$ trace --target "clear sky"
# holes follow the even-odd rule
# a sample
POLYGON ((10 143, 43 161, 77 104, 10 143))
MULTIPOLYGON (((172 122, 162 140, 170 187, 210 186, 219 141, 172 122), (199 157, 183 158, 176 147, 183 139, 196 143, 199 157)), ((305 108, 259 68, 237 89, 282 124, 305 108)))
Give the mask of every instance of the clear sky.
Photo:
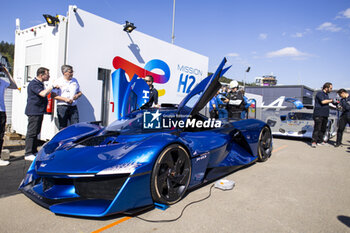
MULTIPOLYGON (((244 80, 246 67, 251 66, 250 72, 246 74, 246 81, 253 82, 255 77, 273 73, 277 78, 279 84, 302 84, 312 88, 320 88, 324 82, 331 81, 336 89, 350 87, 350 0, 176 0, 175 27, 175 44, 209 57, 209 71, 213 71, 225 55, 233 66, 225 76, 232 79, 244 80)), ((63 0, 55 1, 31 0, 0 0, 1 11, 0 22, 0 40, 14 43, 15 19, 19 18, 21 22, 21 28, 24 29, 44 22, 43 13, 66 15, 69 5, 76 5, 80 8, 115 22, 122 24, 127 20, 134 23, 139 31, 171 43, 173 0, 101 0, 97 1, 85 0, 63 0)))

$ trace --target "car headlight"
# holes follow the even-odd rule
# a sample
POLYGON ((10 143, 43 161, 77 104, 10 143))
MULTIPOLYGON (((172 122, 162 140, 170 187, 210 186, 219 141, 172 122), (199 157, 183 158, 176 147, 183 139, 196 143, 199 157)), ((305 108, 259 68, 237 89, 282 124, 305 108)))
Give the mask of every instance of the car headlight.
POLYGON ((141 165, 141 164, 133 162, 132 163, 128 163, 116 165, 105 169, 97 173, 96 175, 107 175, 118 174, 122 174, 129 173, 130 174, 134 172, 137 167, 141 165))

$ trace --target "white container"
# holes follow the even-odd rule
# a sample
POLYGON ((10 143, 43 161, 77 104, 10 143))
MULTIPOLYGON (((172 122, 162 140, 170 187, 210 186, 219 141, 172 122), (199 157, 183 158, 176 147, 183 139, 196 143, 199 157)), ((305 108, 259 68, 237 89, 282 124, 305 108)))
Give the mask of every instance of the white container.
POLYGON ((234 185, 235 187, 235 182, 230 180, 220 179, 222 180, 218 180, 217 183, 216 181, 214 187, 217 188, 224 190, 229 190, 233 189, 234 185))
MULTIPOLYGON (((22 135, 26 135, 27 125, 27 117, 24 112, 27 101, 27 89, 30 80, 36 76, 37 69, 42 66, 50 69, 50 83, 62 76, 61 65, 66 64, 72 65, 81 90, 83 94, 77 101, 80 122, 102 121, 108 125, 118 118, 116 109, 119 102, 114 99, 118 97, 118 88, 114 89, 111 74, 117 70, 113 65, 114 57, 123 58, 127 63, 125 70, 129 81, 134 77, 135 69, 130 67, 138 67, 161 75, 165 74, 161 67, 167 67, 169 71, 168 81, 161 83, 154 83, 159 95, 158 103, 168 103, 177 104, 202 80, 207 77, 209 58, 153 37, 136 30, 131 33, 123 31, 124 26, 83 10, 75 6, 69 6, 67 16, 59 15, 60 23, 53 28, 44 23, 25 29, 16 30, 15 37, 15 50, 14 73, 13 77, 21 91, 13 91, 12 100, 12 117, 12 129, 22 135)), ((57 123, 57 111, 53 111, 53 114, 44 114, 40 139, 44 141, 49 140, 58 132, 57 123)), ((144 93, 146 97, 150 93, 144 93)))

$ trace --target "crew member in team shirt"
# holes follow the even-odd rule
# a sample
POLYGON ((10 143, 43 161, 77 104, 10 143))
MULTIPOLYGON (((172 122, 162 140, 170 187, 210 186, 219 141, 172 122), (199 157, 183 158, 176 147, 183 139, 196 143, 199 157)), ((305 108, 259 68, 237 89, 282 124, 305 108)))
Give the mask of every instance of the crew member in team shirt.
POLYGON ((55 81, 55 85, 61 87, 55 91, 56 96, 54 97, 57 101, 57 111, 59 126, 60 130, 70 125, 75 124, 79 122, 79 114, 77 106, 77 100, 82 94, 79 83, 78 83, 77 79, 73 77, 73 67, 69 65, 61 65, 61 69, 63 76, 59 78, 55 81))
POLYGON ((28 92, 27 100, 27 104, 25 109, 25 113, 28 117, 28 121, 26 137, 25 142, 25 160, 34 161, 37 152, 38 140, 38 136, 41 131, 43 116, 46 112, 48 101, 47 96, 53 89, 58 87, 52 85, 45 89, 44 83, 50 79, 49 69, 44 67, 40 67, 37 71, 37 76, 29 84, 27 88, 27 94, 28 92))
POLYGON ((236 80, 232 80, 234 81, 231 81, 229 87, 230 85, 231 90, 227 92, 226 98, 230 100, 229 101, 227 105, 228 114, 228 118, 230 119, 234 119, 236 120, 241 119, 241 114, 244 109, 244 105, 245 105, 242 93, 238 91, 239 85, 237 81, 236 80))
POLYGON ((149 94, 149 101, 142 106, 141 109, 150 108, 154 105, 156 106, 154 107, 159 107, 158 102, 158 93, 157 89, 154 88, 153 84, 154 80, 153 76, 149 75, 146 75, 144 79, 144 80, 148 85, 150 89, 149 94))
POLYGON ((333 102, 333 101, 328 95, 332 90, 332 83, 328 82, 326 82, 323 86, 322 91, 318 92, 315 97, 315 103, 313 115, 314 124, 314 128, 312 136, 312 142, 311 146, 315 149, 317 144, 322 145, 326 144, 323 139, 325 133, 327 128, 327 124, 329 115, 329 104, 333 102))

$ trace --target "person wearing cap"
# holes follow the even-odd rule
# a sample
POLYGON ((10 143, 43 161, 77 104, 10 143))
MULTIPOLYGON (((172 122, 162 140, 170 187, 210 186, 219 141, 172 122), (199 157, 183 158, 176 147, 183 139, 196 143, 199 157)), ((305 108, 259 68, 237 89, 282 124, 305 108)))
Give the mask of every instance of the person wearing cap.
POLYGON ((343 133, 347 124, 350 124, 350 97, 348 93, 345 89, 339 89, 337 92, 337 93, 341 98, 339 105, 338 103, 338 107, 342 112, 342 113, 339 120, 339 126, 337 132, 337 137, 336 142, 334 146, 337 147, 339 147, 342 143, 342 139, 343 133))
POLYGON ((209 104, 209 109, 210 117, 214 119, 227 119, 228 116, 227 111, 225 108, 226 104, 229 100, 220 93, 220 89, 210 101, 209 104))
POLYGON ((237 81, 235 80, 234 80, 230 82, 229 86, 231 90, 231 91, 228 92, 226 96, 228 100, 229 100, 227 105, 228 117, 230 119, 241 119, 241 113, 244 109, 245 104, 244 103, 244 99, 242 93, 238 91, 239 85, 237 81))
POLYGON ((217 101, 218 115, 219 119, 226 119, 226 121, 228 117, 228 113, 226 108, 227 104, 229 101, 225 96, 224 94, 219 91, 217 95, 216 96, 217 101))
MULTIPOLYGON (((17 89, 17 86, 14 80, 11 75, 6 68, 7 67, 2 66, 0 62, 0 72, 4 73, 6 78, 7 77, 9 82, 6 81, 0 78, 0 155, 1 157, 1 153, 4 140, 3 140, 5 132, 6 120, 7 117, 6 114, 4 99, 5 91, 6 88, 13 89, 17 89)), ((9 164, 9 161, 5 161, 0 158, 0 166, 5 166, 9 164)))

